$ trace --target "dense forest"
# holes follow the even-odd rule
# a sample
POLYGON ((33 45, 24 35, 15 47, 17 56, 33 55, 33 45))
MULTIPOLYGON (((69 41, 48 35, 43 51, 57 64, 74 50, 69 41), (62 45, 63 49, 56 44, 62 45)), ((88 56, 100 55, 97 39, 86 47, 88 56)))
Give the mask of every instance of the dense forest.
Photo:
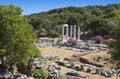
MULTIPOLYGON (((71 6, 63 8, 53 9, 49 11, 45 12, 30 14, 32 15, 27 15, 27 17, 30 23, 34 28, 34 29, 40 31, 38 32, 43 32, 48 34, 49 36, 50 34, 50 30, 54 30, 59 34, 61 33, 61 29, 60 25, 61 25, 65 23, 70 24, 68 25, 74 24, 80 26, 82 31, 85 32, 85 31, 90 32, 90 33, 95 35, 98 34, 103 36, 107 35, 111 35, 111 36, 115 35, 115 33, 119 32, 120 18, 120 4, 109 4, 105 6, 98 5, 92 6, 79 7, 71 6)), ((118 37, 117 35, 116 37, 118 37)))

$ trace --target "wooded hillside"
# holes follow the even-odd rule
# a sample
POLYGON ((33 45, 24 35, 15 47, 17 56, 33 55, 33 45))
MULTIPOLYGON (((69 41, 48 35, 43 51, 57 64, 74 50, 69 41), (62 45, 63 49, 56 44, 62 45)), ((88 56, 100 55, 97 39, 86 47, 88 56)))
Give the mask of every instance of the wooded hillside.
POLYGON ((59 34, 61 33, 61 29, 60 25, 65 23, 70 24, 74 24, 80 26, 82 31, 91 31, 89 32, 96 35, 97 34, 98 34, 103 36, 108 34, 110 35, 114 35, 114 32, 119 32, 118 28, 120 28, 120 4, 108 4, 110 5, 102 6, 101 5, 91 6, 79 7, 71 6, 63 8, 53 9, 49 11, 45 12, 38 13, 32 14, 27 16, 29 20, 30 23, 34 28, 35 29, 39 30, 40 32, 44 32, 48 34, 49 35, 50 33, 51 28, 52 30, 56 30, 59 34))

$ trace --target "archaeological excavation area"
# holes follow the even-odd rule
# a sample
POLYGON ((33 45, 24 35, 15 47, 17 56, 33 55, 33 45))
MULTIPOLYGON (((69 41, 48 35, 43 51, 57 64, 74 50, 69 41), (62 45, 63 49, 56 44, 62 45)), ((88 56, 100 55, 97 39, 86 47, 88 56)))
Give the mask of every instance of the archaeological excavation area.
MULTIPOLYGON (((53 45, 54 44, 52 40, 49 38, 39 38, 35 44, 39 49, 40 50, 42 55, 42 59, 39 61, 38 62, 40 62, 40 64, 35 64, 39 67, 45 69, 46 71, 49 75, 49 79, 115 79, 117 78, 116 74, 116 71, 111 67, 115 66, 111 63, 110 62, 110 52, 108 46, 101 44, 95 44, 94 41, 91 40, 85 41, 82 40, 78 42, 76 47, 67 46, 70 45, 66 42, 65 42, 61 44, 57 44, 53 45)), ((58 40, 57 38, 55 41, 58 40)), ((36 61, 37 63, 37 59, 36 61)), ((119 79, 119 76, 118 78, 119 79)))

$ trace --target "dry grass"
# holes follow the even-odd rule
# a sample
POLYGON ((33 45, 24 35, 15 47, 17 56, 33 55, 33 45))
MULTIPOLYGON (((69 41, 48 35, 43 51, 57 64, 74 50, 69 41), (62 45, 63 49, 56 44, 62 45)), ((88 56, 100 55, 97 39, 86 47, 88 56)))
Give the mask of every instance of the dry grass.
MULTIPOLYGON (((75 54, 80 54, 80 52, 78 52, 67 50, 57 48, 51 47, 48 47, 44 48, 39 48, 39 50, 40 50, 42 55, 56 56, 59 56, 61 58, 69 57, 75 54)), ((78 71, 77 72, 82 76, 90 76, 85 79, 116 79, 115 76, 107 78, 103 76, 97 74, 95 75, 89 73, 78 71)), ((94 60, 92 59, 96 56, 106 57, 110 57, 110 56, 103 52, 96 52, 88 54, 87 54, 82 57, 84 57, 92 61, 94 60)), ((61 66, 60 74, 63 75, 68 71, 75 71, 75 70, 61 66)), ((105 67, 110 67, 108 66, 107 66, 105 67)))
POLYGON ((61 58, 69 57, 75 54, 81 53, 79 52, 72 51, 68 50, 64 50, 59 48, 49 47, 45 47, 47 48, 39 48, 41 52, 42 55, 57 56, 59 56, 61 58))
POLYGON ((86 54, 85 56, 81 56, 86 59, 87 59, 92 62, 103 65, 104 67, 109 68, 113 67, 113 65, 114 64, 110 63, 110 54, 108 54, 104 52, 92 52, 94 53, 86 54), (98 61, 94 59, 97 57, 101 57, 102 58, 98 61))

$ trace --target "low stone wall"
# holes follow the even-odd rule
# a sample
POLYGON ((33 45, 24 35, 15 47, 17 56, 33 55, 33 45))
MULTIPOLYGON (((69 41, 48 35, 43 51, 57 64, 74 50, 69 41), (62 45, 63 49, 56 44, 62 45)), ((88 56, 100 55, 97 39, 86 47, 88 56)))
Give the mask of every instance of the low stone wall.
POLYGON ((104 66, 96 63, 90 62, 90 61, 86 59, 81 57, 80 60, 80 62, 87 64, 88 64, 98 67, 104 67, 104 66))

